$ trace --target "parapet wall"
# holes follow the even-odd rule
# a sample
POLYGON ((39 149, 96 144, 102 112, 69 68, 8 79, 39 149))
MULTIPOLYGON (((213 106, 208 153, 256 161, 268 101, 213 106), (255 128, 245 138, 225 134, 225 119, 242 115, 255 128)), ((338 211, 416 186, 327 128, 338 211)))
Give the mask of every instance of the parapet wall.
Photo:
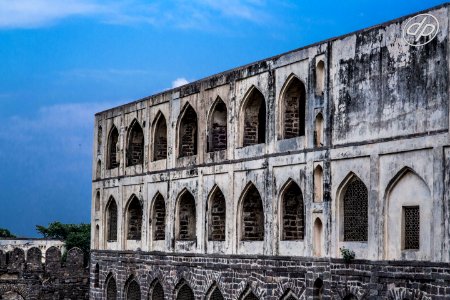
POLYGON ((89 273, 85 265, 84 252, 78 248, 73 248, 67 252, 67 257, 63 262, 61 250, 56 247, 50 247, 45 253, 45 263, 41 263, 44 255, 38 247, 30 248, 26 253, 23 249, 18 248, 6 253, 0 251, 0 300, 5 295, 15 294, 16 299, 24 299, 29 300, 40 299, 88 299, 89 287, 89 273))

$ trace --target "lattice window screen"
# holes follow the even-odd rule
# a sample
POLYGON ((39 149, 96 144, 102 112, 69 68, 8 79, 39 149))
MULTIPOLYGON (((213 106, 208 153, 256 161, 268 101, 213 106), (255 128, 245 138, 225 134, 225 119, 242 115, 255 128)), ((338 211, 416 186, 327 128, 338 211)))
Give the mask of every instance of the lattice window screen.
POLYGON ((404 249, 420 249, 420 210, 418 205, 413 207, 403 207, 404 215, 404 249))
POLYGON ((368 240, 368 192, 366 187, 362 181, 354 177, 348 186, 343 199, 344 219, 344 241, 359 241, 363 242, 368 240))

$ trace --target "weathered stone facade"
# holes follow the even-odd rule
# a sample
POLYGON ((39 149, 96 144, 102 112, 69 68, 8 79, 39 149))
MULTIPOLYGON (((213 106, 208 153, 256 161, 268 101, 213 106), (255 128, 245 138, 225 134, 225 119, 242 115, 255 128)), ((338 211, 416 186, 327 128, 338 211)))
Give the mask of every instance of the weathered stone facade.
POLYGON ((91 285, 91 299, 417 299, 450 299, 450 203, 449 64, 449 5, 443 5, 426 11, 440 22, 436 37, 428 39, 426 45, 410 46, 404 36, 406 26, 414 20, 422 27, 426 16, 416 14, 340 37, 335 38, 209 77, 96 115, 93 180, 91 277, 98 278, 91 285), (143 162, 127 165, 127 159, 135 150, 129 145, 131 127, 140 126, 144 136, 143 162), (340 247, 355 251, 357 260, 347 265, 341 258, 340 247), (140 238, 129 238, 129 227, 140 229, 140 238))
POLYGON ((0 251, 0 299, 17 300, 44 300, 63 299, 72 300, 89 299, 89 271, 84 264, 84 256, 82 251, 78 248, 74 248, 68 251, 66 260, 63 262, 61 256, 61 249, 53 246, 42 252, 39 248, 35 247, 29 248, 26 252, 20 248, 14 248, 14 250, 7 252, 0 251), (41 262, 45 259, 45 263, 41 262))

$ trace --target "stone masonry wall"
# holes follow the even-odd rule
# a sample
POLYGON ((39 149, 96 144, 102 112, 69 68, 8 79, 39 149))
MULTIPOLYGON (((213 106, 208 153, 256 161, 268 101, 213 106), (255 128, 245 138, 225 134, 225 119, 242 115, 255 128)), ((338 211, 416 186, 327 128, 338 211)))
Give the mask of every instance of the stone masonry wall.
POLYGON ((417 300, 440 299, 450 299, 450 263, 438 263, 356 260, 347 265, 342 259, 320 259, 299 257, 234 256, 216 255, 162 254, 126 252, 94 251, 91 257, 93 264, 99 263, 100 269, 100 284, 98 289, 91 286, 91 299, 101 300, 105 299, 105 281, 109 274, 115 278, 117 286, 117 299, 125 299, 123 294, 125 282, 130 278, 134 278, 140 287, 141 299, 147 299, 149 288, 157 282, 162 285, 166 299, 176 299, 175 288, 181 281, 185 281, 194 293, 195 299, 203 299, 212 286, 217 286, 226 300, 238 300, 249 288, 258 299, 271 300, 286 299, 290 293, 298 299, 313 299, 314 294, 320 294, 321 300, 342 299, 351 294, 360 300, 367 299, 375 300, 382 299, 396 300, 411 299, 417 300), (324 283, 321 292, 314 289, 314 283, 318 278, 324 283))
POLYGON ((84 263, 84 256, 82 251, 78 248, 74 248, 68 251, 66 261, 61 261, 61 250, 55 247, 50 247, 45 254, 46 261, 43 264, 41 259, 43 255, 39 248, 32 248, 28 250, 26 254, 22 249, 17 248, 10 252, 4 253, 0 250, 0 299, 50 300, 58 299, 75 300, 89 299, 89 272, 84 263))

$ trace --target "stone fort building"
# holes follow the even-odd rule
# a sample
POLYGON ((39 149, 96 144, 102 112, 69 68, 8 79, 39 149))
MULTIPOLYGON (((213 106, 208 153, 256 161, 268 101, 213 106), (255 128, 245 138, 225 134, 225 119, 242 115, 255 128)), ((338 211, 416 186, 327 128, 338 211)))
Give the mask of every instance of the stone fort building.
POLYGON ((450 232, 449 33, 449 5, 445 4, 429 10, 243 66, 96 114, 93 171, 91 280, 90 299, 227 299, 231 300, 358 299, 450 299, 450 232), (353 250, 357 257, 348 261, 342 259, 340 248, 353 250))

